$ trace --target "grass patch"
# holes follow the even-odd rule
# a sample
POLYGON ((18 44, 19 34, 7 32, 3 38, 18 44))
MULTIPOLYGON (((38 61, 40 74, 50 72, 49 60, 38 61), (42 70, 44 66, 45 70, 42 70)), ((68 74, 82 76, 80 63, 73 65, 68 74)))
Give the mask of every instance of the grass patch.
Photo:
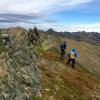
MULTIPOLYGON (((83 65, 77 61, 76 64, 77 64, 79 68, 78 71, 88 73, 86 74, 90 74, 89 70, 84 67, 84 65, 83 65)), ((91 74, 92 76, 92 73, 91 74)))
MULTIPOLYGON (((58 75, 57 73, 55 78, 54 74, 49 72, 49 70, 45 70, 45 73, 43 74, 47 75, 47 77, 46 81, 43 81, 42 84, 43 88, 45 89, 46 88, 51 90, 49 91, 44 91, 44 95, 45 94, 49 96, 53 96, 59 98, 61 100, 71 100, 69 99, 73 98, 77 100, 84 100, 84 98, 80 92, 80 89, 76 87, 70 83, 66 80, 61 78, 58 72, 58 75), (49 73, 49 77, 48 75, 49 73), (48 74, 45 74, 46 73, 48 74)), ((70 77, 69 75, 68 77, 70 77)), ((46 79, 42 79, 44 80, 46 79)))
POLYGON ((45 51, 42 46, 41 44, 36 44, 38 45, 33 46, 33 51, 38 55, 44 53, 45 51))
POLYGON ((38 96, 30 95, 29 100, 43 100, 43 98, 38 96))

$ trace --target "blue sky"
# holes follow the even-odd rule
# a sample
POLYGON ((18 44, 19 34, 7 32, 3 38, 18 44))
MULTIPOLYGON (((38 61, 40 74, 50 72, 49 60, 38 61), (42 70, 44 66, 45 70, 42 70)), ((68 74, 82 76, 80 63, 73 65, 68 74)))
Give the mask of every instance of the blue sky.
POLYGON ((19 26, 27 28, 32 27, 35 25, 39 28, 45 30, 49 28, 53 28, 57 31, 86 31, 90 32, 93 31, 100 32, 100 0, 3 0, 1 1, 0 2, 0 26, 1 28, 14 27, 19 26))

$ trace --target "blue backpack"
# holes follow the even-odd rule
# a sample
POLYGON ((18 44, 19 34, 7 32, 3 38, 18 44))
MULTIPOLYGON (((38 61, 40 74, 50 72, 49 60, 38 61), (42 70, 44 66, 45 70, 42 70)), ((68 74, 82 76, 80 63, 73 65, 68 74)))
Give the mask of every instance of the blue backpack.
POLYGON ((64 47, 61 43, 60 48, 62 50, 64 50, 64 47))

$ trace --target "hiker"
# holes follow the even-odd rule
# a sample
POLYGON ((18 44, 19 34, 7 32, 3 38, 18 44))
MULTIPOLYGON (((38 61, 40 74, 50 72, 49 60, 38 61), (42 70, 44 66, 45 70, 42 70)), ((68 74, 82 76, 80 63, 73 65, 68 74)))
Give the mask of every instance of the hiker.
POLYGON ((75 69, 75 65, 76 63, 75 59, 76 59, 78 55, 76 49, 77 48, 73 48, 68 54, 68 59, 69 57, 68 62, 69 65, 71 61, 72 63, 72 68, 75 69))
POLYGON ((60 46, 61 58, 63 60, 65 56, 66 44, 65 40, 60 46))

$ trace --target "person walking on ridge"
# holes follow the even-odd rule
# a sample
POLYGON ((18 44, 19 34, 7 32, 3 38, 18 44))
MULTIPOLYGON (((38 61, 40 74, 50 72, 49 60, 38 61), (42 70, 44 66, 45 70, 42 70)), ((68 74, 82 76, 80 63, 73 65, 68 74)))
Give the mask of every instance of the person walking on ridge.
POLYGON ((66 47, 66 42, 64 41, 60 46, 61 59, 64 60, 66 47))
POLYGON ((78 56, 76 49, 77 48, 73 48, 68 54, 68 63, 69 65, 71 61, 72 63, 72 68, 75 69, 76 59, 78 56))

